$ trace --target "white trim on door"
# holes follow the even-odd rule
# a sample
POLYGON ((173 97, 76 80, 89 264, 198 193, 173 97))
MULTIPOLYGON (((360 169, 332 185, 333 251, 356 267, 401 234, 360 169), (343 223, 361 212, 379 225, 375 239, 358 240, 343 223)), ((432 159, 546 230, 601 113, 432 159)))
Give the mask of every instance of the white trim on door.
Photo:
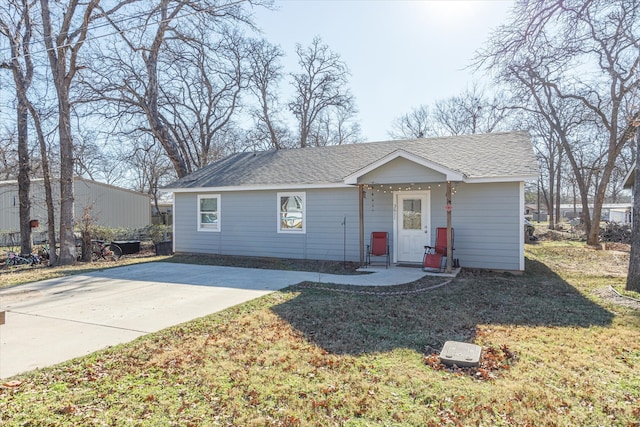
POLYGON ((430 205, 430 191, 425 190, 423 191, 410 191, 394 192, 393 199, 393 262, 398 262, 421 263, 424 252, 424 246, 429 244, 430 222, 431 218, 430 205), (411 250, 412 254, 410 258, 405 255, 400 255, 399 247, 400 241, 404 236, 400 236, 407 231, 403 231, 402 223, 403 217, 400 201, 405 199, 405 195, 414 198, 418 198, 422 201, 421 206, 421 218, 420 231, 416 232, 411 244, 413 247, 411 250), (403 257, 408 259, 398 259, 403 257))

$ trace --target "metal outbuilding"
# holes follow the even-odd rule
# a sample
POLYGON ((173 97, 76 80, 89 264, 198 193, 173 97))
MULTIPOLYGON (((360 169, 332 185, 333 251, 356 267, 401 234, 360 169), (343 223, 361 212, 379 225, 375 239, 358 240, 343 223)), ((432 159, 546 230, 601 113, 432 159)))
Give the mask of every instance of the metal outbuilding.
MULTIPOLYGON (((77 177, 74 181, 75 208, 74 213, 76 223, 81 219, 86 209, 90 209, 91 220, 97 225, 112 228, 136 229, 145 227, 151 224, 151 207, 149 195, 99 182, 77 177)), ((19 231, 19 209, 18 186, 16 179, 8 181, 0 181, 0 231, 10 233, 19 231)), ((31 184, 31 220, 38 220, 38 231, 43 231, 47 229, 47 217, 43 179, 32 179, 31 184)), ((58 222, 59 196, 59 182, 53 181, 54 203, 56 210, 56 227, 58 222)))

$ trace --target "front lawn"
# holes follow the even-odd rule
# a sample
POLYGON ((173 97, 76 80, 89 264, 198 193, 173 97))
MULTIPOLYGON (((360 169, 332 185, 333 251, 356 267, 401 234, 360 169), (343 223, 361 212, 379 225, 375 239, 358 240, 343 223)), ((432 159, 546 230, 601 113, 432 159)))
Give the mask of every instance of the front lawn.
POLYGON ((443 279, 425 279, 417 283, 391 288, 358 288, 305 283, 232 308, 146 337, 50 368, 15 377, 0 389, 0 425, 136 425, 339 426, 404 425, 410 426, 471 425, 591 425, 640 426, 640 310, 616 304, 606 297, 608 286, 624 286, 628 253, 589 250, 579 243, 551 242, 527 246, 527 271, 523 276, 467 271, 445 286, 425 291, 443 279), (449 339, 481 344, 490 363, 474 371, 442 369, 430 355, 449 339))

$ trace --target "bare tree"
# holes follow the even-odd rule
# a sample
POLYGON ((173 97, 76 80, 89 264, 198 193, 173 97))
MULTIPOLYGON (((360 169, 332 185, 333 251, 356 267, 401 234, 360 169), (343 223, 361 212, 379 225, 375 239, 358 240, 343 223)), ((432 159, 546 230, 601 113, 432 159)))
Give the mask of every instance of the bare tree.
POLYGON ((436 102, 433 109, 433 124, 435 132, 441 136, 484 133, 490 133, 501 129, 504 124, 510 110, 506 109, 501 94, 494 95, 493 99, 488 99, 484 91, 475 82, 471 87, 464 90, 460 95, 436 102))
POLYGON ((323 117, 326 119, 331 110, 345 111, 355 113, 355 100, 347 88, 349 72, 347 67, 338 54, 331 51, 327 45, 323 44, 319 37, 315 37, 310 46, 306 47, 298 44, 296 48, 298 63, 303 70, 299 73, 291 73, 294 90, 294 98, 289 104, 289 108, 297 120, 300 147, 304 148, 310 144, 310 136, 315 132, 319 132, 315 128, 323 117))
POLYGON ((30 221, 31 217, 30 185, 30 163, 28 130, 29 102, 27 94, 33 80, 34 68, 31 53, 31 41, 33 29, 31 10, 31 3, 27 0, 10 0, 8 4, 0 8, 0 33, 7 39, 10 49, 10 59, 0 64, 0 68, 9 69, 12 73, 17 103, 16 107, 18 139, 17 143, 18 165, 18 177, 19 219, 21 242, 21 254, 28 254, 32 253, 32 242, 30 221))
POLYGON ((75 263, 74 204, 73 173, 74 172, 73 139, 71 125, 71 101, 70 94, 72 82, 79 68, 78 59, 79 51, 86 39, 90 24, 102 13, 98 8, 99 0, 91 0, 87 3, 82 3, 77 0, 71 0, 65 5, 56 2, 56 10, 53 14, 50 9, 49 0, 40 0, 44 40, 58 103, 58 130, 60 149, 60 254, 58 260, 59 265, 67 265, 75 263))
POLYGON ((246 88, 245 62, 247 53, 244 39, 239 32, 224 27, 218 32, 219 39, 211 42, 211 36, 200 28, 197 41, 188 43, 192 46, 190 52, 184 52, 184 45, 166 45, 163 63, 166 75, 160 90, 162 102, 161 114, 166 125, 173 135, 186 159, 190 171, 201 168, 227 154, 226 147, 216 144, 221 140, 217 137, 232 123, 232 119, 239 105, 241 92, 246 88))
POLYGON ((420 105, 419 107, 415 108, 409 113, 407 113, 395 119, 392 125, 392 130, 387 133, 391 138, 398 139, 411 139, 422 138, 435 135, 433 120, 429 112, 429 107, 425 105, 420 105))
POLYGON ((353 106, 349 108, 330 109, 322 113, 318 118, 317 123, 312 129, 312 131, 308 138, 309 145, 316 146, 339 145, 355 143, 361 141, 360 126, 354 119, 356 111, 353 106))
POLYGON ((50 265, 56 265, 58 261, 58 255, 56 251, 55 210, 52 186, 50 160, 52 156, 49 153, 48 146, 41 119, 41 112, 36 109, 34 105, 30 102, 29 107, 30 114, 32 118, 36 132, 40 151, 40 167, 43 179, 45 195, 45 201, 47 209, 47 237, 50 249, 49 260, 50 265))
POLYGON ((243 25, 251 25, 249 15, 244 8, 248 1, 215 0, 195 1, 158 0, 142 2, 136 10, 128 11, 135 17, 127 20, 112 18, 111 23, 120 39, 107 49, 103 47, 95 59, 104 66, 93 70, 94 74, 87 83, 95 89, 94 99, 108 102, 110 114, 120 123, 133 122, 161 143, 179 178, 215 159, 219 148, 214 146, 216 132, 222 132, 229 124, 240 99, 240 94, 246 83, 243 66, 246 55, 244 41, 236 27, 243 25))
MULTIPOLYGON (((535 111, 523 106, 517 106, 517 99, 511 108, 519 113, 513 122, 518 128, 529 129, 534 144, 534 148, 542 170, 541 175, 540 188, 543 194, 549 217, 549 225, 551 229, 561 222, 560 211, 560 205, 563 186, 568 182, 575 184, 577 182, 567 161, 561 139, 556 129, 550 126, 549 121, 535 111), (568 179, 562 178, 567 175, 568 179)), ((553 108, 558 122, 565 133, 563 137, 579 140, 578 134, 583 123, 582 110, 572 102, 560 102, 553 108)), ((584 171, 588 170, 593 165, 587 162, 592 158, 588 155, 591 144, 582 146, 584 155, 579 158, 584 171)), ((576 154, 579 148, 576 143, 576 154)))
POLYGON ((445 99, 436 101, 432 107, 421 105, 410 112, 402 115, 394 120, 389 136, 396 139, 410 139, 434 136, 444 136, 465 134, 488 133, 500 130, 505 124, 510 113, 499 94, 488 100, 483 90, 475 82, 470 89, 465 89, 461 94, 445 99))
POLYGON ((293 143, 290 133, 280 117, 281 108, 277 94, 279 84, 283 77, 283 68, 280 61, 284 54, 280 47, 272 45, 265 39, 249 41, 248 55, 249 63, 249 90, 257 101, 257 106, 249 112, 255 124, 249 132, 249 138, 254 146, 274 149, 291 148, 293 143))
POLYGON ((124 163, 130 167, 132 174, 133 189, 137 191, 151 195, 154 205, 158 211, 160 191, 161 186, 168 183, 176 178, 175 171, 165 152, 160 144, 147 134, 142 134, 140 137, 135 139, 135 144, 132 151, 122 153, 120 157, 124 163))
POLYGON ((487 48, 479 53, 476 59, 476 66, 493 71, 497 83, 509 84, 509 88, 520 100, 521 105, 542 116, 559 139, 575 176, 582 203, 588 244, 597 244, 599 240, 599 226, 602 206, 616 159, 636 131, 632 119, 640 117, 640 111, 628 111, 629 101, 637 93, 640 83, 639 29, 637 23, 640 19, 640 2, 625 0, 611 3, 580 0, 545 0, 545 1, 517 3, 512 20, 494 33, 487 48), (585 130, 578 132, 567 130, 557 105, 569 102, 581 113, 580 125, 585 130), (589 142, 591 152, 596 153, 597 170, 585 171, 579 155, 588 152, 582 149, 589 142), (589 215, 589 180, 595 177, 594 210, 589 215))
POLYGON ((535 116, 529 116, 530 120, 527 127, 532 137, 538 161, 542 168, 542 172, 539 181, 540 190, 545 201, 549 218, 549 227, 554 229, 557 219, 555 206, 556 204, 556 180, 561 169, 562 157, 562 147, 557 137, 552 134, 544 121, 535 116))
POLYGON ((6 127, 0 137, 0 175, 2 180, 8 180, 16 177, 18 172, 17 152, 16 131, 6 127))

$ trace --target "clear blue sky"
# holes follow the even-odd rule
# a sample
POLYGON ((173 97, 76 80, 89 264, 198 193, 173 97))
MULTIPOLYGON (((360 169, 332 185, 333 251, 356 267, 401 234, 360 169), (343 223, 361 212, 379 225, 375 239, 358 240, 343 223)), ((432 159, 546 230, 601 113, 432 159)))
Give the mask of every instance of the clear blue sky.
POLYGON ((283 64, 287 72, 296 71, 295 44, 309 45, 314 36, 320 36, 325 43, 345 61, 351 72, 350 88, 356 99, 362 131, 366 141, 386 140, 393 119, 421 104, 431 105, 434 101, 459 94, 471 83, 473 77, 470 70, 465 70, 475 51, 483 46, 491 31, 505 21, 513 4, 512 0, 476 1, 336 1, 276 0, 276 11, 256 10, 254 18, 266 39, 282 48, 287 56, 283 64))

